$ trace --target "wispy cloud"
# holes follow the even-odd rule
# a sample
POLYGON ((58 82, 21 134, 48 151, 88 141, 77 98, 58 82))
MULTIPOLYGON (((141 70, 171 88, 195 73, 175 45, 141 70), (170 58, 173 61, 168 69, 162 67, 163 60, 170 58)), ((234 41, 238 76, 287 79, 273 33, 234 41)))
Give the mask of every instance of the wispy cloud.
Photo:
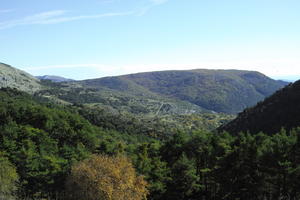
POLYGON ((52 10, 54 11, 49 11, 40 13, 22 18, 20 19, 1 22, 0 23, 0 29, 6 29, 24 25, 30 25, 37 24, 35 25, 50 24, 54 24, 73 21, 87 19, 96 19, 108 17, 123 16, 131 15, 134 13, 132 12, 124 12, 106 13, 94 15, 88 15, 70 16, 66 16, 67 11, 63 10, 52 10))
MULTIPOLYGON (((165 3, 170 0, 147 0, 147 1, 146 5, 139 8, 135 10, 126 12, 114 12, 106 13, 91 15, 81 15, 73 16, 67 15, 69 11, 63 10, 55 10, 43 12, 28 16, 19 19, 11 20, 0 22, 0 30, 7 29, 19 26, 30 25, 56 24, 60 23, 80 20, 89 19, 96 19, 108 17, 125 16, 133 15, 136 16, 140 16, 144 15, 150 10, 154 7, 161 5, 165 3)), ((9 9, 5 10, 0 10, 0 13, 6 13, 14 11, 13 9, 9 9)), ((114 2, 114 0, 102 0, 105 2, 114 2)))

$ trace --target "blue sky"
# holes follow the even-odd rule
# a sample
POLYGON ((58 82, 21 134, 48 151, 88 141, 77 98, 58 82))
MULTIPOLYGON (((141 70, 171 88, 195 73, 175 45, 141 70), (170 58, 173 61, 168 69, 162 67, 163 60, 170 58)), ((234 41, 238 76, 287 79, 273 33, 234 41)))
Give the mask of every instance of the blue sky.
POLYGON ((238 69, 257 70, 275 78, 295 75, 300 77, 300 0, 294 0, 84 0, 1 0, 0 9, 0 61, 24 70, 34 75, 52 74, 77 79, 82 79, 124 74, 138 72, 177 69, 207 68, 212 69, 238 69))

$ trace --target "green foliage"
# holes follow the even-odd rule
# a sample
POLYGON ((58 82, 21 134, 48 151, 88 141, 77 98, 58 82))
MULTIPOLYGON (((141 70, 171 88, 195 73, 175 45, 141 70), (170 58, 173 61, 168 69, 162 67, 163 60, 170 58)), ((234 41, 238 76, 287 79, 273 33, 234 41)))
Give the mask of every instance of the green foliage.
POLYGON ((172 166, 171 169, 171 174, 172 180, 168 182, 168 187, 169 189, 165 195, 165 199, 172 199, 176 200, 189 199, 198 191, 199 187, 198 182, 199 176, 197 176, 196 169, 194 164, 192 160, 189 160, 185 154, 184 152, 172 166))
POLYGON ((181 134, 175 134, 173 138, 162 146, 162 158, 167 162, 171 172, 171 180, 168 185, 163 199, 197 199, 201 198, 206 199, 241 199, 245 200, 262 199, 280 199, 284 198, 297 199, 300 197, 299 188, 300 165, 299 154, 299 128, 288 134, 284 130, 272 136, 261 133, 254 135, 246 134, 242 133, 234 137, 226 133, 219 135, 206 132, 198 132, 193 135, 188 137, 181 134))
POLYGON ((48 106, 36 102, 30 96, 18 91, 9 89, 2 89, 0 92, 0 114, 1 118, 0 123, 0 151, 5 151, 9 159, 16 165, 17 171, 20 177, 20 194, 24 196, 33 196, 40 192, 46 195, 55 191, 60 191, 64 189, 61 186, 68 171, 73 163, 86 158, 89 154, 97 149, 101 143, 105 141, 104 137, 106 133, 97 127, 93 126, 79 115, 71 112, 62 107, 48 106))
POLYGON ((163 115, 154 116, 142 115, 134 115, 130 113, 126 112, 111 112, 107 110, 102 107, 94 106, 78 106, 78 113, 93 124, 100 127, 111 130, 116 130, 125 133, 138 135, 140 139, 145 141, 147 140, 146 136, 153 138, 165 139, 172 135, 179 130, 181 131, 190 133, 195 130, 214 130, 219 126, 229 121, 235 117, 233 115, 205 113, 201 114, 163 115))
POLYGON ((128 75, 119 77, 119 79, 130 81, 141 86, 154 93, 186 101, 199 106, 205 109, 217 112, 234 113, 241 111, 245 108, 252 105, 270 95, 280 88, 284 86, 284 84, 271 79, 257 72, 233 70, 204 70, 179 71, 167 71, 143 73, 128 75))
MULTIPOLYGON (((62 106, 46 103, 41 103, 31 96, 16 90, 8 89, 1 89, 0 94, 0 152, 5 152, 0 160, 3 169, 1 177, 8 181, 2 184, 0 188, 12 188, 8 191, 15 191, 15 184, 18 179, 17 195, 21 199, 65 199, 65 181, 72 170, 92 154, 106 154, 114 157, 124 155, 130 158, 137 174, 142 175, 149 185, 149 192, 148 199, 152 200, 175 199, 186 200, 209 199, 223 199, 227 200, 236 199, 250 200, 271 199, 269 200, 286 198, 295 199, 300 199, 300 128, 289 131, 283 129, 275 134, 263 133, 252 134, 246 133, 235 134, 223 133, 214 133, 204 130, 182 129, 173 122, 175 128, 158 129, 164 122, 172 119, 165 116, 160 118, 161 122, 153 124, 153 129, 169 135, 168 139, 160 140, 151 139, 145 134, 137 134, 145 128, 149 128, 150 124, 144 123, 143 119, 139 121, 131 115, 121 115, 117 118, 103 111, 82 106, 62 106)), ((198 121, 197 115, 190 115, 191 119, 178 116, 177 121, 189 126, 193 126, 193 121, 198 121)), ((214 115, 206 114, 207 120, 215 120, 214 115)), ((109 183, 100 185, 104 188, 108 188, 109 183)), ((78 184, 81 178, 77 179, 78 184)))
POLYGON ((300 107, 300 81, 296 81, 298 82, 293 83, 278 91, 270 97, 259 103, 255 106, 247 109, 240 113, 236 119, 226 125, 220 127, 218 131, 227 131, 233 134, 236 134, 240 132, 244 132, 248 131, 254 134, 262 131, 265 133, 272 134, 276 133, 280 131, 282 127, 289 131, 294 128, 300 126, 300 117, 299 113, 300 107))
POLYGON ((160 154, 161 144, 157 141, 149 143, 144 143, 134 146, 130 149, 127 150, 127 151, 132 159, 137 171, 145 176, 145 181, 146 179, 149 184, 148 188, 151 195, 151 199, 161 199, 163 194, 166 192, 166 185, 170 178, 170 171, 168 167, 167 168, 167 163, 162 160, 160 154))

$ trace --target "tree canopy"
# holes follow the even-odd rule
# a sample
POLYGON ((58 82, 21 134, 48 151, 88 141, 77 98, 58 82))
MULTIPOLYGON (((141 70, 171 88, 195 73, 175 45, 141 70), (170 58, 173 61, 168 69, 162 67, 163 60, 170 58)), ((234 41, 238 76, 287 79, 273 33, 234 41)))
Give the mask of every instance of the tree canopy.
POLYGON ((67 184, 66 184, 68 199, 73 200, 83 199, 88 200, 145 200, 148 192, 146 188, 147 184, 143 177, 136 174, 135 170, 129 159, 123 156, 115 156, 111 157, 104 155, 94 155, 90 158, 85 160, 72 167, 71 173, 67 180, 67 184))

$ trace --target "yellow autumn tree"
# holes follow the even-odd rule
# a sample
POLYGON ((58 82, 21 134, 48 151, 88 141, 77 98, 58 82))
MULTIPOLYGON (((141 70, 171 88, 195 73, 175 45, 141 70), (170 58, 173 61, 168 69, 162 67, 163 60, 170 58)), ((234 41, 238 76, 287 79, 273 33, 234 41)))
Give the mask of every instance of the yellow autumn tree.
POLYGON ((7 158, 2 155, 4 155, 1 151, 0 153, 0 200, 3 199, 10 199, 10 200, 14 199, 14 193, 16 192, 17 188, 16 186, 18 181, 18 175, 16 171, 16 168, 7 158))
POLYGON ((116 156, 112 157, 104 155, 93 155, 92 157, 83 161, 72 167, 71 173, 66 182, 67 197, 71 200, 145 200, 148 193, 147 187, 146 189, 147 184, 143 177, 137 175, 133 166, 129 159, 124 156, 116 156))

